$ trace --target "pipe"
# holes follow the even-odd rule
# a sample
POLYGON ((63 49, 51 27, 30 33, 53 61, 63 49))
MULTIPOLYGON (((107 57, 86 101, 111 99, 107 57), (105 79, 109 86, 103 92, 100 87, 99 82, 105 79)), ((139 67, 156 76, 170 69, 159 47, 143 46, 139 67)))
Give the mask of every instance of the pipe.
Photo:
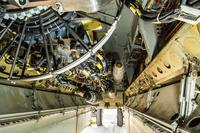
POLYGON ((70 107, 62 108, 47 110, 36 111, 28 112, 19 113, 9 114, 0 115, 0 122, 3 123, 1 122, 12 121, 22 119, 27 118, 40 116, 52 114, 59 113, 63 113, 67 111, 72 111, 78 109, 76 108, 80 109, 84 109, 90 106, 76 106, 74 107, 70 107))

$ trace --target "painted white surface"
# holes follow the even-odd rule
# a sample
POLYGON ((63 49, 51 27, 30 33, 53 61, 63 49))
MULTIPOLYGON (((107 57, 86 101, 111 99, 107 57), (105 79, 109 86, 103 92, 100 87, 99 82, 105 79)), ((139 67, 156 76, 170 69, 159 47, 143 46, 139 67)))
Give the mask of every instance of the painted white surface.
POLYGON ((90 126, 86 127, 81 133, 128 133, 127 129, 124 127, 119 127, 115 125, 109 125, 108 127, 102 126, 98 127, 90 126))
POLYGON ((90 116, 90 112, 86 113, 87 114, 82 114, 78 116, 78 120, 75 116, 76 116, 76 109, 75 111, 71 111, 67 112, 64 114, 61 113, 55 114, 48 116, 42 117, 38 120, 36 120, 34 119, 26 122, 22 122, 15 124, 11 124, 7 126, 0 127, 0 133, 75 133, 79 133, 89 124, 90 116), (77 125, 77 132, 76 131, 76 123, 77 125))
POLYGON ((102 117, 103 126, 99 126, 99 127, 95 125, 90 125, 85 128, 81 133, 128 133, 128 130, 124 127, 118 127, 117 124, 117 109, 104 109, 103 112, 103 119, 102 117))
POLYGON ((125 124, 124 126, 127 128, 128 132, 129 133, 154 133, 154 131, 147 125, 141 120, 143 119, 140 119, 137 115, 133 115, 133 114, 126 110, 125 110, 124 114, 125 124))
POLYGON ((141 119, 135 115, 134 115, 126 110, 124 112, 124 127, 118 127, 116 123, 117 123, 117 110, 115 109, 104 109, 103 112, 103 126, 101 126, 99 127, 94 125, 88 126, 80 133, 153 133, 154 131, 147 125, 141 119))

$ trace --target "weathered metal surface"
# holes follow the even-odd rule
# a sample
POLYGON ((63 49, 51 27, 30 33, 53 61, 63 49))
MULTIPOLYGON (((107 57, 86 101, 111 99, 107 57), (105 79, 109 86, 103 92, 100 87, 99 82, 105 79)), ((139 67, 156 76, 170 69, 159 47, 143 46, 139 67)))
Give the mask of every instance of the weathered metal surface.
MULTIPOLYGON (((108 4, 108 3, 112 1, 112 0, 80 0, 48 0, 39 0, 41 1, 30 2, 25 5, 24 8, 29 8, 39 6, 51 6, 55 9, 59 11, 65 12, 72 11, 82 11, 87 12, 89 13, 98 11, 108 4)), ((21 8, 13 5, 12 5, 7 5, 7 9, 16 9, 21 8)))
POLYGON ((95 12, 99 10, 103 7, 107 5, 111 0, 105 0, 107 1, 103 0, 72 0, 74 1, 70 0, 52 0, 57 4, 55 5, 56 7, 58 3, 59 4, 61 4, 61 5, 65 12, 66 11, 78 11, 91 12, 95 12))
POLYGON ((165 120, 164 121, 169 123, 173 122, 172 116, 179 112, 179 90, 180 84, 179 83, 175 84, 168 86, 155 90, 152 91, 152 98, 151 96, 152 102, 149 103, 148 96, 149 93, 147 92, 143 94, 138 95, 131 98, 130 97, 128 101, 125 105, 131 108, 132 108, 149 115, 161 120, 165 120))
POLYGON ((41 110, 45 110, 59 108, 76 106, 85 105, 86 103, 84 99, 79 97, 67 95, 53 93, 30 89, 24 89, 24 88, 8 86, 4 85, 0 85, 0 96, 2 100, 0 100, 0 104, 2 108, 0 110, 0 114, 5 114, 16 113, 32 111, 41 110))
POLYGON ((193 60, 194 57, 198 59, 200 59, 200 37, 198 29, 198 27, 185 24, 176 34, 169 42, 166 46, 157 56, 151 63, 137 78, 130 86, 126 91, 125 94, 128 96, 135 95, 142 92, 149 90, 150 88, 152 89, 161 85, 164 84, 180 79, 181 75, 187 72, 189 63, 193 60))
POLYGON ((66 112, 70 112, 78 109, 79 110, 85 110, 86 112, 86 108, 87 109, 91 106, 82 105, 84 106, 76 106, 72 107, 60 108, 55 109, 43 110, 36 111, 26 112, 19 113, 5 114, 0 115, 0 123, 12 122, 14 121, 26 119, 33 118, 38 118, 43 116, 55 114, 63 112, 63 113, 66 112))
POLYGON ((125 109, 124 113, 124 117, 125 121, 123 122, 125 122, 124 126, 128 129, 128 133, 136 133, 134 132, 141 133, 152 133, 154 132, 151 127, 150 127, 145 123, 144 122, 141 118, 136 115, 133 115, 132 111, 128 110, 130 109, 125 109))
POLYGON ((181 81, 181 86, 180 90, 181 90, 179 98, 180 104, 180 112, 179 110, 181 117, 186 118, 188 118, 195 109, 197 106, 196 102, 195 101, 196 97, 195 90, 196 88, 197 74, 196 75, 193 71, 192 73, 189 73, 186 77, 185 75, 181 81))
POLYGON ((41 113, 40 117, 36 117, 35 119, 31 118, 26 118, 19 120, 14 121, 5 123, 6 124, 1 124, 0 128, 0 132, 8 133, 12 132, 19 133, 25 133, 29 132, 36 133, 43 133, 45 132, 52 133, 56 132, 63 133, 67 132, 72 133, 76 133, 80 132, 83 128, 89 124, 90 116, 90 108, 88 107, 84 107, 86 108, 75 108, 71 110, 67 110, 67 109, 61 112, 58 112, 54 114, 47 114, 43 116, 41 113))
POLYGON ((156 48, 157 40, 156 25, 151 22, 145 21, 141 19, 139 21, 139 30, 143 38, 146 50, 147 50, 149 60, 152 60, 155 48, 156 48))
POLYGON ((196 8, 185 5, 183 3, 180 8, 180 10, 179 12, 181 13, 177 16, 179 17, 175 17, 176 20, 182 21, 193 25, 197 25, 200 21, 200 11, 198 8, 197 10, 198 5, 199 4, 195 2, 197 6, 196 8))
MULTIPOLYGON (((143 122, 145 121, 145 125, 147 125, 144 127, 142 128, 144 129, 146 128, 147 131, 148 129, 146 126, 149 126, 152 129, 154 129, 153 133, 154 132, 167 132, 171 133, 176 132, 185 133, 189 133, 189 132, 178 127, 177 127, 175 132, 174 129, 173 125, 167 123, 162 121, 162 120, 157 119, 151 116, 145 114, 133 109, 129 108, 126 107, 125 109, 129 112, 128 113, 134 114, 131 116, 135 116, 136 118, 140 117, 143 122), (154 127, 154 128, 150 126, 152 124, 154 127), (156 130, 155 130, 155 126, 158 129, 156 130)), ((139 122, 136 122, 136 124, 139 124, 139 122)), ((138 125, 140 127, 141 125, 142 124, 138 125)), ((145 132, 145 131, 146 130, 142 131, 145 132)), ((151 130, 148 131, 151 132, 151 130)), ((138 120, 140 120, 139 118, 138 120)))

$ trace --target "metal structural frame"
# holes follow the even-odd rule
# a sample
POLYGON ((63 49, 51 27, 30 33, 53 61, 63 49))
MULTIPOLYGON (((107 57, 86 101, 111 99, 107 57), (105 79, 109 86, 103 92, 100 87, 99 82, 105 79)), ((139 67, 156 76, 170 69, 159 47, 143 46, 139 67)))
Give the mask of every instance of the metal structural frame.
POLYGON ((189 132, 182 129, 178 127, 176 128, 176 132, 174 126, 165 122, 162 121, 150 116, 145 114, 138 111, 125 106, 126 111, 127 110, 134 115, 138 116, 144 120, 145 121, 149 122, 154 125, 155 125, 161 129, 167 132, 174 133, 174 132, 185 133, 189 133, 189 132))
POLYGON ((152 89, 160 87, 161 85, 168 84, 172 82, 177 81, 181 79, 182 75, 187 74, 189 69, 189 65, 193 64, 199 66, 199 63, 200 55, 198 51, 200 50, 199 45, 200 42, 198 26, 194 26, 187 24, 185 24, 168 43, 163 49, 150 64, 144 70, 128 88, 125 93, 126 96, 131 96, 146 92, 150 89, 152 89))
MULTIPOLYGON (((80 119, 77 117, 83 116, 85 117, 91 110, 91 106, 75 106, 73 107, 63 108, 47 110, 37 111, 30 112, 18 113, 10 114, 0 115, 0 132, 28 132, 41 129, 41 128, 45 128, 49 126, 50 125, 61 123, 64 121, 68 121, 69 120, 73 121, 76 125, 75 128, 72 127, 75 132, 77 132, 81 129, 77 125, 83 122, 77 121, 80 119)), ((86 123, 85 123, 86 125, 88 124, 86 123)))
MULTIPOLYGON (((10 75, 8 78, 3 78, 2 76, 1 80, 7 80, 11 82, 11 83, 15 83, 18 81, 33 81, 51 78, 53 78, 60 74, 61 74, 73 68, 87 60, 98 52, 109 39, 114 32, 117 26, 117 24, 120 19, 122 10, 123 10, 124 4, 125 1, 123 0, 118 10, 117 11, 116 15, 113 20, 114 20, 112 24, 108 24, 110 25, 110 27, 103 38, 93 47, 89 49, 86 49, 87 51, 84 55, 79 58, 71 63, 57 70, 47 72, 47 73, 37 76, 33 76, 21 78, 18 78, 18 79, 13 76, 13 70, 15 69, 16 63, 16 59, 19 53, 23 37, 24 37, 24 31, 26 27, 27 17, 24 22, 25 23, 23 27, 24 27, 24 29, 21 34, 22 34, 20 38, 19 44, 17 48, 17 53, 16 51, 15 58, 14 63, 13 63, 11 68, 10 75)), ((82 42, 76 33, 71 29, 69 27, 67 23, 64 19, 60 17, 59 12, 58 14, 55 10, 57 17, 66 25, 66 28, 71 31, 72 36, 81 42, 82 42)), ((2 35, 0 37, 0 41, 6 33, 14 22, 15 20, 13 19, 10 23, 3 31, 2 35)), ((94 19, 103 23, 104 22, 96 19, 98 18, 91 17, 94 19)), ((48 59, 48 52, 49 51, 45 50, 46 51, 47 61, 48 59)), ((90 17, 86 14, 83 14, 88 16, 86 17, 90 17)), ((43 31, 44 36, 45 36, 45 33, 43 31)), ((43 30, 41 26, 41 28, 42 32, 43 30)))
POLYGON ((27 112, 20 113, 6 114, 0 115, 0 123, 9 122, 18 121, 16 120, 21 120, 29 118, 33 118, 40 119, 38 118, 48 115, 50 115, 59 113, 66 114, 64 113, 72 111, 77 110, 82 110, 82 109, 86 111, 86 112, 90 110, 90 108, 89 108, 90 106, 86 106, 87 105, 83 106, 76 106, 72 107, 60 108, 56 109, 44 110, 37 111, 27 112))

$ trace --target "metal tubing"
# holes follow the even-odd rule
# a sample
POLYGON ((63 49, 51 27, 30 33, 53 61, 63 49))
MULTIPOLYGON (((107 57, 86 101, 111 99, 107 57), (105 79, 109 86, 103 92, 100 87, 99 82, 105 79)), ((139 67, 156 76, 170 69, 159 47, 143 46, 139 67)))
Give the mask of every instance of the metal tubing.
MULTIPOLYGON (((116 18, 114 22, 106 34, 93 48, 80 58, 66 66, 60 69, 50 73, 38 76, 28 78, 18 79, 11 79, 9 80, 13 82, 20 81, 33 81, 40 80, 44 79, 51 78, 69 70, 75 67, 88 59, 93 55, 106 43, 113 33, 116 28, 117 24, 118 20, 119 22, 121 11, 122 13, 123 5, 118 13, 119 16, 116 16, 117 20, 116 18)), ((4 78, 0 78, 3 80, 3 79, 5 80, 4 78)))
POLYGON ((89 48, 87 44, 85 44, 85 42, 79 37, 77 33, 73 31, 64 19, 55 11, 54 11, 58 18, 64 23, 66 28, 73 37, 80 42, 80 43, 83 47, 84 48, 88 51, 89 51, 89 48))
POLYGON ((2 59, 12 46, 13 44, 16 40, 18 36, 17 34, 12 41, 10 43, 3 51, 3 52, 0 57, 0 61, 2 59))
POLYGON ((185 91, 186 93, 185 98, 186 102, 185 117, 189 117, 192 112, 195 108, 195 103, 194 105, 193 100, 195 97, 195 93, 196 77, 190 76, 186 78, 186 89, 185 87, 186 91, 185 91))
POLYGON ((53 68, 57 68, 58 67, 56 61, 55 55, 54 54, 54 50, 51 38, 50 34, 48 37, 48 39, 50 44, 50 48, 52 53, 54 65, 55 67, 53 68))
POLYGON ((0 37, 0 40, 2 40, 2 39, 7 31, 8 31, 11 26, 14 22, 13 19, 10 23, 4 30, 0 37))
POLYGON ((28 112, 20 113, 8 114, 0 115, 0 123, 3 122, 8 121, 12 121, 13 119, 13 121, 17 119, 21 119, 33 117, 46 115, 58 113, 63 113, 75 110, 78 108, 79 109, 84 109, 89 107, 91 106, 86 105, 85 106, 81 106, 69 107, 56 109, 46 110, 36 111, 28 112))
POLYGON ((22 41, 24 37, 25 30, 27 22, 27 20, 25 20, 24 23, 21 35, 21 38, 20 38, 18 46, 16 52, 14 60, 10 71, 9 79, 11 79, 13 75, 13 73, 16 63, 19 52, 21 47, 22 41))
POLYGON ((47 44, 46 37, 44 30, 44 28, 42 24, 43 22, 42 23, 42 18, 40 15, 40 23, 41 33, 43 36, 43 41, 45 45, 45 52, 47 60, 47 64, 48 68, 47 66, 47 72, 50 71, 51 71, 50 59, 49 58, 48 48, 47 44))
POLYGON ((179 110, 181 116, 183 117, 185 113, 185 102, 183 101, 185 101, 184 97, 185 93, 185 88, 186 76, 184 75, 181 80, 180 87, 179 101, 180 105, 179 110))
POLYGON ((21 77, 23 77, 26 69, 26 66, 28 58, 31 48, 32 44, 30 43, 26 54, 24 59, 24 61, 25 59, 23 68, 22 72, 21 77))
POLYGON ((79 37, 77 33, 72 30, 66 23, 65 21, 65 25, 67 29, 74 38, 80 42, 80 43, 83 47, 85 49, 88 51, 89 51, 89 47, 88 47, 86 43, 85 45, 85 42, 79 37))
POLYGON ((73 68, 83 62, 87 60, 88 59, 101 48, 110 37, 116 28, 116 27, 118 20, 116 20, 113 24, 113 25, 110 30, 106 33, 106 37, 105 35, 104 38, 97 44, 93 48, 91 51, 89 51, 84 55, 83 56, 72 63, 62 68, 51 73, 42 75, 38 77, 35 77, 23 79, 12 79, 11 81, 15 82, 16 81, 33 81, 40 80, 44 79, 51 78, 57 75, 67 71, 73 68))
POLYGON ((194 92, 200 94, 200 91, 196 91, 194 92))

